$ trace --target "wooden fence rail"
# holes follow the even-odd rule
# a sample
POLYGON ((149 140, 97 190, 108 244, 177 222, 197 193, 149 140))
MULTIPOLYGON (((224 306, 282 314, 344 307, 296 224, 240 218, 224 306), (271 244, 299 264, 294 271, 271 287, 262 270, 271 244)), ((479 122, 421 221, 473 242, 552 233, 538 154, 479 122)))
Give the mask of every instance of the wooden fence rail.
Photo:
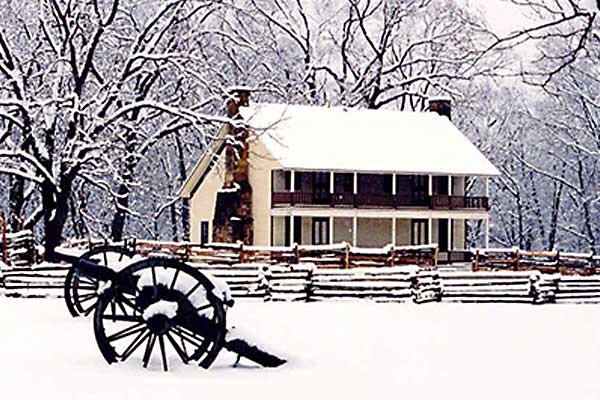
POLYGON ((9 233, 3 228, 0 237, 0 262, 7 266, 28 267, 37 261, 36 250, 33 233, 31 231, 27 230, 14 233, 9 233))
POLYGON ((437 267, 438 248, 436 244, 421 246, 386 246, 382 248, 364 248, 354 247, 346 243, 327 245, 296 245, 285 247, 272 247, 248 246, 241 243, 234 244, 214 243, 203 245, 195 243, 174 243, 136 240, 133 245, 135 252, 144 256, 159 255, 176 257, 188 262, 230 265, 244 263, 263 263, 271 265, 282 265, 311 263, 323 268, 386 267, 404 265, 418 265, 424 268, 433 269, 437 267))
POLYGON ((527 271, 535 270, 546 273, 560 273, 564 275, 592 275, 600 273, 600 257, 591 253, 578 253, 554 251, 526 251, 515 248, 501 249, 477 249, 473 251, 473 271, 496 271, 500 270, 527 271))
MULTIPOLYGON (((435 301, 452 302, 468 302, 523 303, 534 304, 571 302, 582 303, 600 303, 600 275, 586 277, 560 274, 544 274, 536 271, 441 272, 424 270, 415 266, 380 268, 355 268, 349 269, 319 268, 313 264, 281 265, 259 264, 244 264, 224 265, 192 264, 195 268, 212 274, 228 283, 234 297, 262 299, 266 301, 319 301, 353 299, 370 299, 380 302, 411 302, 420 303, 435 301)), ((0 271, 0 289, 8 296, 33 297, 62 297, 67 267, 46 264, 35 268, 11 268, 0 271)))

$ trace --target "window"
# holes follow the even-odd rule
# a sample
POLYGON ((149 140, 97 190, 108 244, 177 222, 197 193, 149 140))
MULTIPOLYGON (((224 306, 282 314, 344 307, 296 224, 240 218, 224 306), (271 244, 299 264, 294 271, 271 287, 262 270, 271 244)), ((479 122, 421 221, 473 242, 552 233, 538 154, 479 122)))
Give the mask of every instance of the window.
POLYGON ((330 173, 326 172, 313 172, 313 202, 316 204, 325 204, 329 203, 330 199, 330 173))
POLYGON ((288 247, 289 246, 291 245, 290 240, 291 219, 291 217, 287 216, 286 216, 284 219, 284 246, 288 247))
POLYGON ((350 173, 335 173, 334 176, 335 189, 335 193, 346 194, 350 194, 354 192, 354 174, 350 173))
POLYGON ((201 245, 207 244, 209 241, 209 222, 207 221, 201 221, 200 232, 200 241, 201 245))
POLYGON ((329 244, 329 218, 312 218, 313 224, 313 245, 329 244))
POLYGON ((298 216, 294 216, 294 226, 293 239, 294 243, 301 244, 302 242, 302 217, 298 216))
POLYGON ((286 191, 290 191, 291 189, 291 171, 284 171, 284 190, 286 191))
POLYGON ((428 243, 428 220, 420 219, 412 220, 411 229, 411 245, 420 245, 428 243))
POLYGON ((326 172, 313 172, 313 191, 316 193, 329 193, 330 189, 329 184, 329 180, 330 174, 326 172))
POLYGON ((412 176, 413 186, 412 184, 414 194, 428 194, 428 176, 422 175, 414 175, 416 176, 412 176))

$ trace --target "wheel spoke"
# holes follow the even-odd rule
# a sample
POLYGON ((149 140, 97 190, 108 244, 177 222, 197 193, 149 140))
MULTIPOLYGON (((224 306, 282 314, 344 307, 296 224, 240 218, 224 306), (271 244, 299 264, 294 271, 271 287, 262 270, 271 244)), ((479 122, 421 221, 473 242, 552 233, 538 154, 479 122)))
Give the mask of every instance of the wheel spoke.
POLYGON ((151 270, 152 277, 154 296, 156 297, 158 293, 157 281, 155 267, 153 266, 152 265, 151 270))
POLYGON ((201 282, 197 282, 193 287, 193 288, 188 291, 184 296, 189 298, 190 295, 201 286, 201 282))
POLYGON ((118 340, 129 336, 140 332, 146 329, 146 327, 144 323, 138 323, 136 324, 131 326, 111 335, 107 337, 107 340, 112 341, 118 340))
POLYGON ((180 271, 179 269, 176 269, 173 279, 170 285, 170 288, 172 291, 174 287, 180 271))
POLYGON ((116 307, 115 300, 113 297, 110 302, 110 305, 111 311, 113 315, 116 315, 116 307))
POLYGON ((120 315, 112 315, 106 314, 102 316, 102 319, 112 320, 114 321, 135 322, 144 322, 142 318, 140 316, 120 315))
POLYGON ((143 358, 143 365, 145 369, 148 366, 150 359, 153 347, 157 336, 151 333, 148 339, 148 340, 145 352, 143 358))
POLYGON ((161 356, 163 364, 163 368, 165 372, 168 371, 168 363, 165 350, 165 347, 163 335, 159 335, 158 337, 161 354, 161 356))
POLYGON ((177 353, 181 359, 184 364, 188 364, 188 357, 186 352, 180 347, 172 336, 169 332, 166 332, 165 334, 170 343, 177 353))
POLYGON ((77 299, 80 303, 93 298, 97 298, 98 296, 95 292, 93 293, 88 294, 81 296, 80 295, 77 299))
POLYGON ((129 314, 124 306, 122 301, 117 301, 116 303, 118 306, 120 310, 125 316, 129 316, 129 314))
POLYGON ((195 346, 196 347, 201 347, 203 343, 203 341, 197 338, 188 336, 189 334, 178 328, 173 327, 173 332, 182 339, 195 346), (200 340, 200 342, 199 343, 196 341, 200 340))
POLYGON ((127 298, 124 294, 121 296, 122 302, 125 306, 126 305, 134 311, 134 313, 137 312, 140 314, 143 314, 143 310, 136 305, 135 302, 135 298, 129 299, 131 298, 127 298))
POLYGON ((88 307, 90 308, 85 309, 83 313, 86 317, 93 311, 96 305, 96 303, 93 304, 88 307))
POLYGON ((145 331, 143 330, 130 344, 126 349, 121 356, 121 361, 126 361, 126 360, 144 341, 149 334, 150 336, 150 332, 146 330, 145 331))
POLYGON ((83 290, 87 290, 96 291, 97 289, 97 287, 90 284, 83 284, 79 283, 77 284, 77 288, 79 291, 83 290))

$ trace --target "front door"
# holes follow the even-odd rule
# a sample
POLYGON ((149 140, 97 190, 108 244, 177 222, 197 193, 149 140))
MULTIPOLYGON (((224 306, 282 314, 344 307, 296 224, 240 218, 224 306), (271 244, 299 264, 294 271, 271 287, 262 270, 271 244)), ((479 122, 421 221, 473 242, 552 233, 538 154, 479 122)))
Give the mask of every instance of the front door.
POLYGON ((329 244, 329 218, 312 218, 312 239, 314 245, 318 245, 329 244))
POLYGON ((446 219, 439 219, 438 222, 438 247, 440 252, 445 252, 449 250, 448 247, 448 241, 449 237, 448 232, 448 220, 446 219))
POLYGON ((411 245, 419 245, 428 244, 428 220, 424 219, 413 219, 411 222, 411 245))

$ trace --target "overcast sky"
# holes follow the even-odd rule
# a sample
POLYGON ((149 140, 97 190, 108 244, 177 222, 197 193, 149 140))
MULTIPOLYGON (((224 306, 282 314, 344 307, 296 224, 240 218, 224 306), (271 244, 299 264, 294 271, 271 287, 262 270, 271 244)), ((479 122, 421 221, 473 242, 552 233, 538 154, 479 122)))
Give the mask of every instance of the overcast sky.
POLYGON ((526 14, 523 8, 502 0, 457 0, 466 3, 468 7, 476 8, 484 13, 492 28, 499 34, 506 34, 532 23, 532 21, 526 14))

